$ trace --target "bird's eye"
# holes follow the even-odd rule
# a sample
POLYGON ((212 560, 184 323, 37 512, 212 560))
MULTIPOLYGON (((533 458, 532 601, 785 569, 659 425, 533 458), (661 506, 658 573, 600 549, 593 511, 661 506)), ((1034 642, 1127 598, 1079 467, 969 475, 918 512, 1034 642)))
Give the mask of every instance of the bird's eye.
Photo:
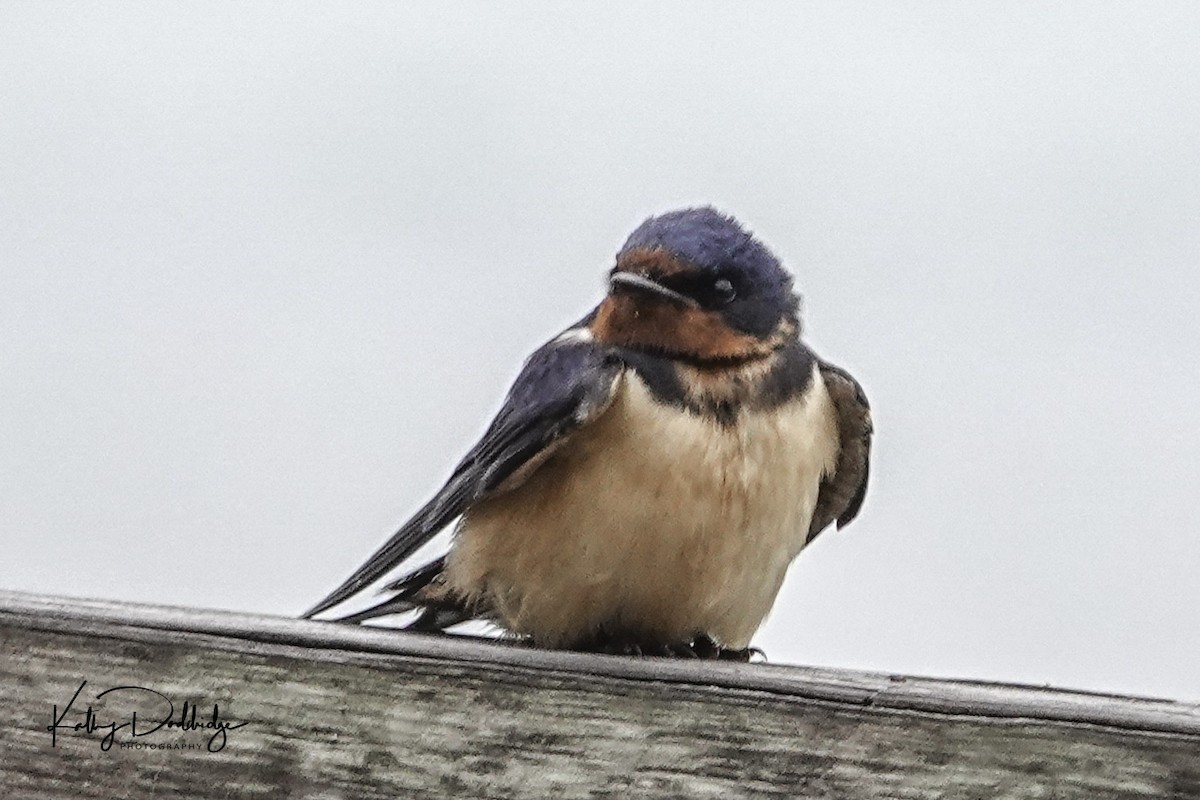
POLYGON ((713 289, 716 299, 723 304, 727 304, 733 301, 737 295, 735 288, 728 279, 722 278, 714 282, 713 289))

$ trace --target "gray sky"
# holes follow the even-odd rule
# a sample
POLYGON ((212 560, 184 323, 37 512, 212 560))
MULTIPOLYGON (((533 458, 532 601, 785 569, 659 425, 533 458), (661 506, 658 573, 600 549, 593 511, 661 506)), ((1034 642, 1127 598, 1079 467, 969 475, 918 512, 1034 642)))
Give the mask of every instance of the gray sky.
POLYGON ((797 275, 810 342, 863 381, 877 414, 877 453, 865 512, 847 531, 828 533, 801 556, 757 642, 776 661, 1054 684, 1200 699, 1200 538, 1196 534, 1200 432, 1200 268, 1200 3, 892 3, 587 5, 154 3, 0 5, 0 519, 5 547, 0 588, 296 614, 327 593, 429 495, 489 420, 526 352, 596 303, 615 248, 645 215, 688 204, 715 203, 755 229, 797 275))

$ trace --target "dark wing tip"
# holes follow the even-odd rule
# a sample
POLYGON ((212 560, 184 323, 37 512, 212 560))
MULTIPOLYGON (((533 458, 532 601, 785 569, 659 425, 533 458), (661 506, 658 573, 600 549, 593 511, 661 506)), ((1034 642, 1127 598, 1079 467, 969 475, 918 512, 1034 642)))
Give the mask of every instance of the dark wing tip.
POLYGON ((336 589, 302 615, 303 619, 309 619, 341 603, 375 580, 395 562, 389 559, 386 566, 378 566, 385 560, 387 548, 386 544, 383 549, 369 560, 336 589))
POLYGON ((335 590, 301 616, 306 620, 341 603, 380 578, 410 555, 450 520, 445 517, 459 509, 455 508, 450 511, 442 510, 444 490, 402 527, 359 568, 335 590))
MULTIPOLYGON (((414 597, 433 582, 440 578, 445 567, 446 557, 442 556, 426 564, 384 587, 384 591, 395 592, 392 596, 364 610, 340 617, 333 620, 342 623, 354 624, 381 616, 403 613, 419 608, 422 603, 414 597)), ((301 617, 309 618, 340 603, 338 596, 344 587, 340 588, 301 617)), ((351 588, 351 593, 357 592, 359 588, 351 588)))
POLYGON ((323 612, 339 604, 356 592, 361 587, 344 584, 301 615, 301 619, 310 619, 323 612))
POLYGON ((356 624, 379 617, 409 612, 420 606, 405 598, 391 597, 362 611, 336 618, 335 622, 346 624, 356 624))

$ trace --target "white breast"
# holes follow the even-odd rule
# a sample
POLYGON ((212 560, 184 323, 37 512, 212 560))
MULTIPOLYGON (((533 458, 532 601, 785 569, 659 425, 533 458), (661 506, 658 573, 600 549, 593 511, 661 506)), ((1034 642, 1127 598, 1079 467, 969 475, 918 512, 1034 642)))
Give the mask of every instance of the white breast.
POLYGON ((548 646, 568 646, 603 628, 652 641, 678 642, 704 632, 729 647, 744 648, 772 605, 789 564, 804 545, 821 478, 833 469, 839 449, 834 411, 819 372, 815 368, 809 392, 773 411, 743 412, 729 427, 656 402, 643 382, 631 371, 624 376, 610 410, 574 437, 521 487, 479 505, 465 516, 450 561, 449 580, 458 591, 475 596, 486 595, 510 629, 548 646))

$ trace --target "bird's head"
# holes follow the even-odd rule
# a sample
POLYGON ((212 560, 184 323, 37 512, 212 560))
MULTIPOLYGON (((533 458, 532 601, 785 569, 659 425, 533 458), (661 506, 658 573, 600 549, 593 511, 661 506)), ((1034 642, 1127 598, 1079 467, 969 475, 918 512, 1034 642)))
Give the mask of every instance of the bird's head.
POLYGON ((765 357, 797 333, 798 300, 792 289, 791 278, 774 255, 735 220, 709 207, 684 209, 649 218, 633 232, 617 254, 616 263, 609 276, 610 290, 590 325, 594 336, 602 342, 665 355, 703 365, 737 364, 765 357))

